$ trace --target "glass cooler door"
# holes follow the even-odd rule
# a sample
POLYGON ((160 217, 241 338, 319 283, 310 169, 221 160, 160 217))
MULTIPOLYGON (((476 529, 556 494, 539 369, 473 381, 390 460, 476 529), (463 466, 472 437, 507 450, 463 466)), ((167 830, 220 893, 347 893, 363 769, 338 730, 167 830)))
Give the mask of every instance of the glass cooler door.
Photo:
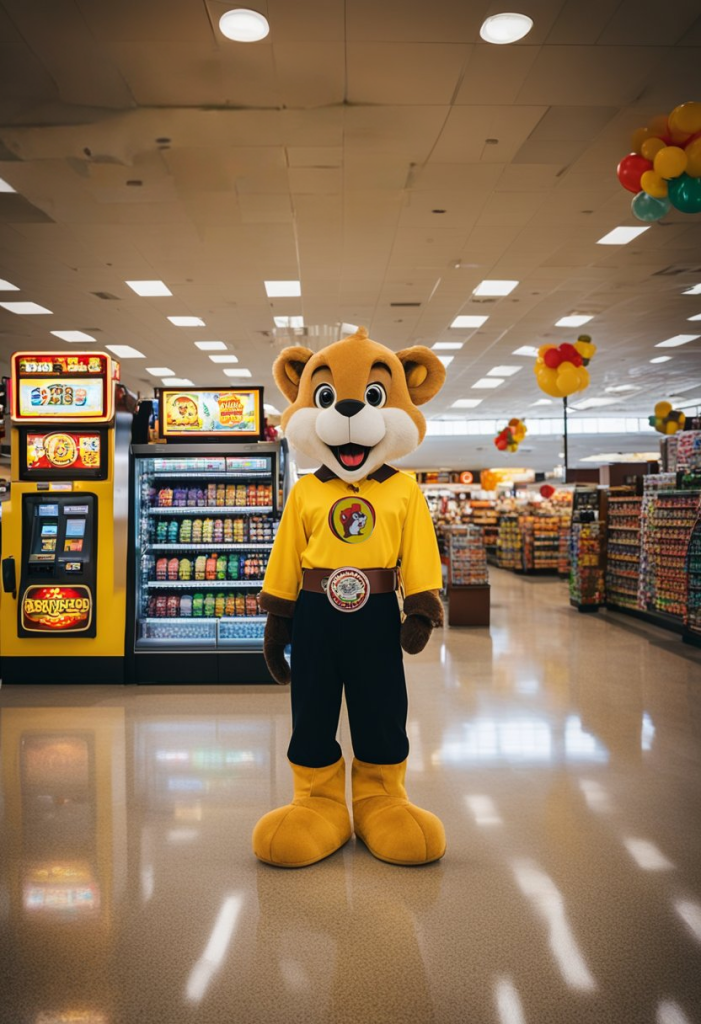
POLYGON ((259 595, 277 524, 277 450, 223 454, 220 449, 214 454, 162 453, 154 456, 135 454, 136 651, 232 650, 261 652, 265 617, 259 607, 259 595))

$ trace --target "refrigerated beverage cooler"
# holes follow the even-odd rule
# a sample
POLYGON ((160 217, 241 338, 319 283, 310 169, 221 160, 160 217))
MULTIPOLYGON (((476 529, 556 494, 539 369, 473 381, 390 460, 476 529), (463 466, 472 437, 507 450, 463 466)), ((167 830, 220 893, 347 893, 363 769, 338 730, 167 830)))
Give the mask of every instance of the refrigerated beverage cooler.
POLYGON ((132 446, 133 544, 133 572, 132 613, 127 636, 127 656, 132 658, 128 681, 147 683, 271 683, 262 654, 265 617, 260 608, 259 596, 281 509, 289 483, 289 463, 284 442, 227 445, 181 444, 132 446))

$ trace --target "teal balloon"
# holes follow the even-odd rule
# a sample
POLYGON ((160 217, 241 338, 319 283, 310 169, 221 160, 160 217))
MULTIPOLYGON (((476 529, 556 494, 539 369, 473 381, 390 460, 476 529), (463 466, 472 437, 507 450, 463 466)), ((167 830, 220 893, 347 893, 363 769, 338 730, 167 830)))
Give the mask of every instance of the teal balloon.
POLYGON ((656 421, 656 416, 652 415, 648 417, 648 422, 651 427, 655 427, 656 421))
POLYGON ((653 222, 660 219, 668 213, 671 207, 671 203, 669 198, 658 198, 648 195, 645 191, 641 191, 634 196, 631 202, 631 209, 634 216, 638 219, 645 222, 653 222))
POLYGON ((668 197, 672 205, 681 212, 693 214, 701 212, 701 178, 693 178, 685 173, 680 176, 668 182, 668 197))

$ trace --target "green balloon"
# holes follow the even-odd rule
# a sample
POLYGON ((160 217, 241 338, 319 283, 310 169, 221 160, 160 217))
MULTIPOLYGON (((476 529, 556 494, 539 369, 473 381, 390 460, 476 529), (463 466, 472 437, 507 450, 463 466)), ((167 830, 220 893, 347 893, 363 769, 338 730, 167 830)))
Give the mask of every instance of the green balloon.
POLYGON ((701 179, 691 177, 685 173, 680 176, 668 182, 668 196, 672 205, 681 212, 694 214, 701 212, 701 179))
POLYGON ((641 191, 634 196, 631 202, 631 209, 634 216, 638 219, 644 222, 654 222, 667 214, 671 208, 671 204, 669 198, 658 198, 651 196, 644 191, 641 191))

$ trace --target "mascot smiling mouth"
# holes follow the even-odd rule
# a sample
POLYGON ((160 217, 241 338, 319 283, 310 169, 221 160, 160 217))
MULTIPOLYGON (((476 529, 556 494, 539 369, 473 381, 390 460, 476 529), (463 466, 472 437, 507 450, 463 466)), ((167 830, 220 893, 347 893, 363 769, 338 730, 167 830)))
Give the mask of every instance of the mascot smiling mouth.
POLYGON ((329 446, 338 462, 347 469, 356 470, 363 466, 369 454, 372 450, 372 446, 368 446, 352 443, 348 443, 343 445, 329 446))

